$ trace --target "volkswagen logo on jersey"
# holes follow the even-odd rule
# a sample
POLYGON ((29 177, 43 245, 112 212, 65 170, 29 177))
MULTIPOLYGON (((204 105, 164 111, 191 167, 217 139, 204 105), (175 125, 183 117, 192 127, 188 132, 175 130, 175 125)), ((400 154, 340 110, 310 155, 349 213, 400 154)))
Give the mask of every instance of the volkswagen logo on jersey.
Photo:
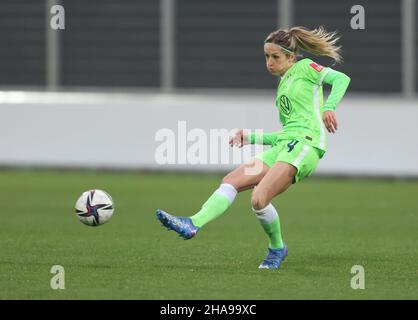
POLYGON ((290 100, 285 95, 281 95, 279 99, 280 99, 280 108, 284 113, 284 114, 288 115, 290 114, 292 110, 292 106, 290 100))

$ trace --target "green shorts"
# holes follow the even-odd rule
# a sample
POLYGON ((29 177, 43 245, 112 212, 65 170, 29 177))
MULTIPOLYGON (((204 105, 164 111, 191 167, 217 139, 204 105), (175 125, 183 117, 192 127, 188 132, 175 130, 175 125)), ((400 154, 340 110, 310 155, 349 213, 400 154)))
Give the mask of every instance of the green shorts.
POLYGON ((276 144, 271 147, 272 148, 256 155, 255 158, 260 160, 270 167, 272 167, 275 162, 283 162, 288 163, 295 167, 297 170, 293 183, 298 182, 312 174, 316 168, 320 158, 323 156, 323 151, 311 146, 295 140, 279 140, 276 144))

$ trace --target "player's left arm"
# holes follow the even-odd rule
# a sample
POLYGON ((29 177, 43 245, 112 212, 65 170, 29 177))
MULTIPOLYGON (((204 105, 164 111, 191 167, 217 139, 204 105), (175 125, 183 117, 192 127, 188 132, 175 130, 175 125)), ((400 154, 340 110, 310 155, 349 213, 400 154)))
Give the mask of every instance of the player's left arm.
POLYGON ((338 128, 338 123, 334 112, 337 106, 343 97, 348 87, 351 80, 347 75, 341 72, 329 68, 329 70, 323 79, 323 82, 332 86, 331 91, 325 103, 322 107, 323 115, 323 121, 329 133, 334 133, 338 128))

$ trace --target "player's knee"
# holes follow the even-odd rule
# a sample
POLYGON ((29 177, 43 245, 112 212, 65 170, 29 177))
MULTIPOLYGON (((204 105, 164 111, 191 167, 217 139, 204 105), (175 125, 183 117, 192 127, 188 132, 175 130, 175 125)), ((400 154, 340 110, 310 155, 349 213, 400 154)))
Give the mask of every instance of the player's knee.
POLYGON ((266 207, 269 203, 270 202, 265 192, 261 191, 254 190, 252 196, 251 201, 252 207, 256 210, 260 210, 266 207))

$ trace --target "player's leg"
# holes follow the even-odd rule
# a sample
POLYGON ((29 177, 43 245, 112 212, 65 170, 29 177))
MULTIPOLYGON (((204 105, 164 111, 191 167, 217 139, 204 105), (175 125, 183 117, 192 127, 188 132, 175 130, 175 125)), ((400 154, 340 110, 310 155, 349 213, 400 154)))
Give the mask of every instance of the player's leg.
POLYGON ((297 142, 290 142, 286 141, 278 154, 277 161, 260 182, 258 186, 254 189, 251 200, 253 209, 263 228, 269 238, 269 245, 268 254, 266 258, 260 266, 260 268, 265 268, 274 269, 278 268, 283 260, 287 255, 287 247, 282 239, 280 219, 275 208, 271 202, 274 197, 284 192, 293 183, 297 182, 311 174, 316 167, 319 160, 318 150, 309 146, 301 144, 296 148, 297 142))
POLYGON ((284 244, 282 239, 280 221, 277 211, 271 202, 275 196, 285 191, 292 183, 296 174, 296 168, 290 164, 277 161, 253 191, 251 201, 253 210, 260 222, 264 230, 267 234, 269 238, 269 248, 274 249, 283 248, 284 244))
POLYGON ((258 159, 254 159, 249 162, 242 165, 228 174, 224 177, 220 186, 209 198, 202 206, 200 210, 194 215, 191 218, 194 225, 200 228, 209 222, 215 219, 224 213, 234 201, 237 194, 239 192, 252 188, 257 185, 268 171, 269 167, 258 159))
POLYGON ((254 213, 255 213, 263 229, 269 238, 269 242, 267 256, 259 266, 260 269, 278 269, 287 255, 287 248, 282 238, 280 219, 276 210, 271 201, 273 197, 285 191, 293 182, 297 169, 290 164, 281 162, 277 162, 272 167, 259 184, 253 191, 251 201, 254 213))
POLYGON ((193 237, 201 227, 223 214, 230 206, 235 199, 238 192, 251 188, 258 183, 268 171, 269 167, 259 160, 255 159, 242 165, 224 177, 221 184, 217 190, 210 196, 197 213, 190 217, 175 217, 161 210, 157 210, 156 216, 168 229, 173 230, 180 234, 184 239, 189 239, 193 237))
POLYGON ((293 183, 297 170, 295 167, 288 163, 280 162, 276 162, 263 178, 258 185, 254 190, 252 194, 251 201, 252 207, 256 210, 260 210, 268 205, 275 196, 283 192, 293 183))

